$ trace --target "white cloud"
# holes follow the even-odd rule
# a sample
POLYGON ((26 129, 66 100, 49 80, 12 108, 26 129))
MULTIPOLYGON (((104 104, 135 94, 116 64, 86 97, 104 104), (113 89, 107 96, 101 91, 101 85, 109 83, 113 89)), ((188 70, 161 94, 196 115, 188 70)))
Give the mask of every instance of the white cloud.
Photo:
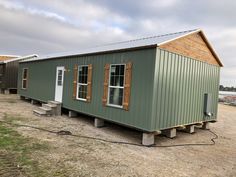
POLYGON ((45 11, 32 8, 28 8, 25 10, 31 14, 36 15, 40 15, 50 18, 54 18, 58 20, 63 21, 63 22, 66 21, 66 18, 55 13, 45 11))
POLYGON ((66 21, 65 17, 59 15, 59 14, 43 10, 37 9, 38 8, 27 7, 25 6, 21 3, 17 2, 10 2, 5 0, 1 0, 0 3, 0 5, 4 6, 7 9, 12 10, 16 10, 25 11, 23 12, 28 13, 32 15, 40 15, 44 16, 48 18, 52 18, 62 21, 66 21))
POLYGON ((175 4, 180 1, 177 0, 158 0, 157 2, 157 6, 163 7, 167 7, 175 5, 175 4))
POLYGON ((73 51, 80 48, 93 46, 101 44, 127 40, 134 38, 143 37, 160 34, 198 28, 202 28, 213 45, 225 66, 222 70, 222 76, 221 83, 228 84, 232 83, 236 86, 235 80, 236 76, 235 70, 236 64, 235 54, 236 42, 236 21, 231 19, 236 15, 236 1, 230 0, 225 1, 201 0, 197 1, 181 0, 165 0, 155 1, 149 0, 145 1, 127 0, 99 0, 95 1, 75 0, 13 0, 9 1, 5 0, 0 0, 0 9, 1 13, 0 18, 1 23, 0 30, 0 40, 8 42, 0 44, 0 51, 4 53, 15 54, 19 55, 32 53, 45 54, 68 51, 73 51))

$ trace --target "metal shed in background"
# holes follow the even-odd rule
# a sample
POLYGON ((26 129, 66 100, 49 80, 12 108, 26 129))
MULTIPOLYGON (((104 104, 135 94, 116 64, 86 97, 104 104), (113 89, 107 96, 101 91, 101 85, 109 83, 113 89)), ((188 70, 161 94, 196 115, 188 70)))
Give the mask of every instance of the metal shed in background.
MULTIPOLYGON (((54 100, 61 103, 61 106, 69 110, 71 117, 78 112, 95 117, 95 126, 102 126, 104 120, 114 122, 143 131, 143 144, 149 145, 154 143, 154 135, 161 132, 169 137, 174 137, 176 132, 176 127, 185 126, 187 131, 190 133, 194 132, 194 124, 203 123, 203 128, 208 128, 209 122, 215 122, 217 118, 217 108, 218 92, 220 69, 223 65, 201 30, 190 30, 181 32, 116 43, 83 50, 73 53, 66 53, 21 61, 18 77, 18 90, 21 97, 25 97, 43 102, 54 100)), ((49 110, 50 104, 43 105, 42 109, 37 111, 38 114, 47 114, 49 110)))
POLYGON ((34 55, 25 56, 21 57, 17 56, 0 56, 0 89, 1 93, 6 93, 15 92, 16 94, 17 88, 18 71, 19 61, 26 59, 28 59, 33 58, 38 56, 34 54, 34 55))

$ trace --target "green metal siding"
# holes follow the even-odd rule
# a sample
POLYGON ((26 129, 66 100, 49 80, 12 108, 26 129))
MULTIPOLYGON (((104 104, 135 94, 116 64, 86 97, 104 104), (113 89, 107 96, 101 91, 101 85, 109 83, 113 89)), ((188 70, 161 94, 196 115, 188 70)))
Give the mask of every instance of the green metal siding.
POLYGON ((2 68, 0 72, 0 89, 16 89, 17 87, 17 81, 18 69, 18 65, 19 65, 18 61, 12 61, 12 62, 1 64, 0 63, 0 68, 2 68))
POLYGON ((20 63, 18 89, 20 95, 46 102, 49 100, 54 100, 55 90, 56 66, 64 66, 66 70, 64 77, 63 100, 63 107, 69 109, 125 125, 148 131, 154 131, 187 124, 210 120, 215 120, 217 116, 217 105, 220 67, 209 64, 173 53, 157 48, 152 48, 148 49, 142 49, 131 51, 117 52, 111 53, 53 59, 24 63, 20 63), (125 63, 133 61, 132 75, 130 107, 129 111, 112 107, 103 107, 102 104, 104 75, 104 65, 107 63, 114 64, 125 63), (91 103, 75 100, 72 99, 73 85, 73 72, 74 64, 82 65, 89 64, 93 64, 92 91, 92 98, 91 103), (205 116, 203 111, 204 107, 204 93, 212 93, 213 106, 212 111, 214 115, 210 118, 205 116), (28 90, 22 90, 21 87, 22 68, 29 68, 29 73, 28 90))
POLYGON ((55 68, 54 64, 45 62, 36 62, 32 63, 20 63, 18 73, 18 94, 34 99, 41 101, 46 102, 49 100, 54 100, 55 81, 56 75, 55 68), (22 89, 22 76, 23 68, 28 68, 28 85, 27 89, 22 89))
POLYGON ((190 124, 193 123, 210 120, 215 120, 217 117, 218 93, 219 79, 220 67, 203 62, 166 51, 161 49, 157 49, 155 73, 154 88, 152 110, 152 130, 160 130, 180 125, 190 124), (208 117, 204 115, 204 93, 212 93, 212 109, 213 115, 212 117, 208 117))
POLYGON ((71 57, 58 59, 54 59, 24 63, 20 63, 18 89, 19 87, 19 94, 30 98, 42 101, 54 100, 55 89, 56 67, 59 66, 65 66, 66 70, 64 77, 63 100, 63 107, 83 113, 119 123, 125 125, 148 131, 150 131, 151 125, 151 121, 153 89, 154 71, 156 55, 156 48, 151 48, 149 49, 142 49, 131 51, 120 52, 105 54, 71 57), (103 91, 104 71, 104 65, 107 63, 113 64, 126 63, 130 61, 133 62, 132 74, 131 93, 130 108, 128 112, 122 109, 111 107, 103 107, 102 104, 103 91), (87 103, 82 101, 72 100, 73 84, 73 72, 74 64, 84 65, 89 64, 93 64, 92 91, 92 96, 91 103, 87 103), (28 90, 21 90, 21 83, 22 69, 27 67, 29 70, 28 90))

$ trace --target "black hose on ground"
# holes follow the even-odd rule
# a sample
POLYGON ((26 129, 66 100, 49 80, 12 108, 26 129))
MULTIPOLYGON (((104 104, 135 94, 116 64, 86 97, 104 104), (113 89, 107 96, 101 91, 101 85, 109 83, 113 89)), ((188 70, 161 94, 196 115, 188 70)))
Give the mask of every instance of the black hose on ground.
POLYGON ((0 120, 0 122, 6 124, 14 126, 31 128, 50 133, 59 135, 63 135, 75 137, 89 139, 100 141, 108 143, 117 144, 121 144, 134 146, 149 147, 161 147, 159 148, 166 147, 175 147, 192 146, 205 146, 214 145, 216 144, 215 140, 218 139, 218 135, 214 132, 210 130, 208 130, 210 133, 214 135, 214 137, 210 139, 211 143, 191 143, 181 144, 163 145, 159 145, 153 144, 155 145, 146 146, 141 144, 135 143, 126 142, 118 141, 107 140, 105 139, 93 137, 80 135, 75 135, 70 132, 70 131, 63 130, 57 131, 50 130, 43 128, 29 125, 23 124, 17 124, 10 122, 0 120))

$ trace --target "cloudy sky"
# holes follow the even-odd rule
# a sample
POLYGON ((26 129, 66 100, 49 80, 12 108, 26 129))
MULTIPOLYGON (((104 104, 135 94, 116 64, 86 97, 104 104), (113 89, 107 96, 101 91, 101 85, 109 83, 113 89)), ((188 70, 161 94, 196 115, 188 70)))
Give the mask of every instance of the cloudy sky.
POLYGON ((203 29, 209 40, 212 44, 224 65, 221 74, 221 84, 229 86, 236 86, 236 0, 199 0, 195 1, 185 0, 147 0, 143 1, 135 0, 57 0, 0 0, 0 54, 4 54, 25 55, 35 53, 41 55, 69 51, 75 51, 80 48, 85 48, 102 44, 167 33, 199 28, 203 29))

